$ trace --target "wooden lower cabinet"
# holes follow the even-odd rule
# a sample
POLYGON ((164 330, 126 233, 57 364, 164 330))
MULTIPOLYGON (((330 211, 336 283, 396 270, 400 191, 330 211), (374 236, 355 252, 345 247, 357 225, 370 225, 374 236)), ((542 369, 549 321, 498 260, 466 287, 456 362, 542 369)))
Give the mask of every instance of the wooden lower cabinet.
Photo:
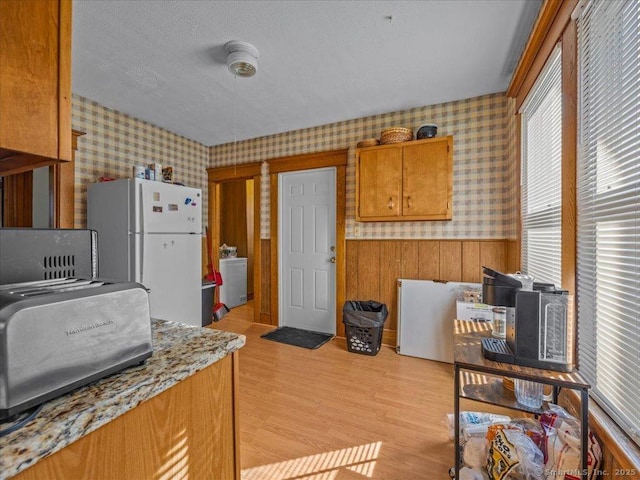
POLYGON ((23 480, 128 479, 195 479, 228 480, 240 478, 237 399, 238 352, 234 352, 219 361, 189 377, 157 396, 139 405, 123 415, 25 470, 13 478, 23 480))

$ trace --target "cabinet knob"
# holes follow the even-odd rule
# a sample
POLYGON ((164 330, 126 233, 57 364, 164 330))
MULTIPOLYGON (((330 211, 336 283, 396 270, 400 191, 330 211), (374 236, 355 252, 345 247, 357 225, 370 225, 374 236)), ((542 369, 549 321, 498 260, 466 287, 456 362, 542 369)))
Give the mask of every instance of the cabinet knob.
POLYGON ((391 197, 389 197, 388 205, 388 209, 393 209, 394 205, 393 198, 391 197))

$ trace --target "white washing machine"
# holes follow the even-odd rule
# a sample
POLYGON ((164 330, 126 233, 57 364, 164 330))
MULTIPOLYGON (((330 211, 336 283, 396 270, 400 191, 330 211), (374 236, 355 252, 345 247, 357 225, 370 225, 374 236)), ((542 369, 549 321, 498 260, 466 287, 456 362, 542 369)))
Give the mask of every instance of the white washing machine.
POLYGON ((241 257, 234 258, 226 258, 220 259, 220 272, 222 277, 223 283, 219 291, 220 297, 220 301, 225 304, 229 309, 247 303, 247 258, 241 257))

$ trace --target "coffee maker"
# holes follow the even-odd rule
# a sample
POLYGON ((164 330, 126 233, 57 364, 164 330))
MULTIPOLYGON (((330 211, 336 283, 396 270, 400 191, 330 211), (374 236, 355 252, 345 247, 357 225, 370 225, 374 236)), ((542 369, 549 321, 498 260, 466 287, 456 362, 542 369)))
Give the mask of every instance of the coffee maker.
POLYGON ((482 350, 485 358, 496 361, 537 368, 568 372, 573 371, 573 344, 574 340, 572 319, 568 291, 556 288, 553 284, 533 282, 533 290, 523 290, 521 282, 515 278, 483 266, 483 298, 486 304, 503 306, 507 308, 506 329, 506 339, 482 338, 482 350))

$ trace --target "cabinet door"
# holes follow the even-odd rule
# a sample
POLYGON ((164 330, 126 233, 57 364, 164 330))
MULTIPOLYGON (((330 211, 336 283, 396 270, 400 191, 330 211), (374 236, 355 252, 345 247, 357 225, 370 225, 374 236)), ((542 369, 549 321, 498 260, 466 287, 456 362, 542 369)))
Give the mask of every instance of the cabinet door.
POLYGON ((398 217, 401 213, 402 163, 402 147, 396 148, 376 149, 360 152, 358 167, 359 176, 358 183, 358 210, 356 214, 357 220, 383 220, 387 217, 398 217))
POLYGON ((408 219, 433 220, 446 220, 451 219, 452 183, 452 144, 451 137, 447 137, 440 140, 405 146, 403 160, 403 191, 402 216, 408 219))
POLYGON ((28 2, 12 1, 0 1, 0 16, 4 28, 0 32, 0 109, 0 159, 0 171, 8 171, 27 164, 34 168, 55 160, 71 161, 71 2, 67 0, 33 0, 28 2))

